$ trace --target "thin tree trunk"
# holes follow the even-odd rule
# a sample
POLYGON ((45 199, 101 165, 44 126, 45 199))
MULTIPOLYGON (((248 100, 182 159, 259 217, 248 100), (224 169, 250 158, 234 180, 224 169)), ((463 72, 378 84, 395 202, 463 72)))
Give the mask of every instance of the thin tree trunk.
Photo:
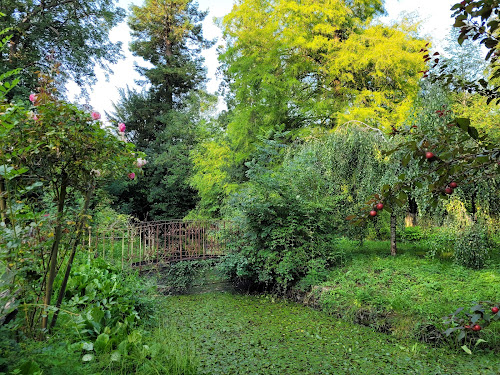
POLYGON ((58 317, 59 311, 65 292, 70 274, 76 251, 80 242, 86 220, 86 215, 92 195, 94 190, 94 186, 89 188, 89 189, 85 197, 84 205, 81 212, 80 219, 76 231, 74 241, 72 245, 72 251, 69 258, 64 277, 58 296, 56 304, 56 308, 50 326, 51 330, 55 325, 58 317))
POLYGON ((6 209, 7 211, 6 202, 4 196, 6 193, 3 178, 0 177, 0 212, 1 220, 5 225, 6 217, 6 209))
MULTIPOLYGON (((46 287, 44 301, 45 310, 50 304, 53 290, 53 286, 57 271, 57 257, 62 234, 62 221, 66 195, 67 191, 68 177, 66 173, 63 173, 61 186, 59 196, 58 205, 57 222, 54 235, 54 240, 51 251, 50 258, 49 270, 46 287)), ((48 321, 48 313, 46 310, 42 317, 42 321, 41 328, 46 330, 48 321)))
POLYGON ((391 213, 390 226, 391 247, 391 256, 395 256, 397 252, 396 233, 396 215, 393 213, 391 213))
POLYGON ((475 189, 471 197, 471 209, 472 219, 475 223, 477 221, 476 214, 477 214, 476 199, 477 195, 477 191, 475 189))

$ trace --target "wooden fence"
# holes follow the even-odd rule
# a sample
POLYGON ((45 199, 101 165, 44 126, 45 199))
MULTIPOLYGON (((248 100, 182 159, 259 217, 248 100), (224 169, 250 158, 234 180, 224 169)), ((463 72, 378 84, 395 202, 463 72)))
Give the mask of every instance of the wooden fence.
POLYGON ((156 221, 132 224, 121 228, 89 228, 84 240, 84 246, 91 255, 121 262, 122 268, 126 265, 134 267, 149 267, 155 265, 160 266, 174 261, 204 259, 219 257, 225 253, 226 244, 222 234, 229 223, 222 221, 201 222, 197 221, 156 221))

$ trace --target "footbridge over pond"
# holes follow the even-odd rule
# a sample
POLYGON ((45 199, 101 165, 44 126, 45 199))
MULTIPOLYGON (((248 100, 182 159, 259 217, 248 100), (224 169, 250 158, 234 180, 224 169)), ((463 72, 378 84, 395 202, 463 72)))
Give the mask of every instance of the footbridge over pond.
POLYGON ((109 225, 105 227, 89 227, 83 246, 90 256, 99 257, 121 263, 122 268, 131 267, 142 269, 151 269, 164 267, 172 262, 218 258, 226 253, 226 244, 225 235, 230 228, 230 223, 225 221, 192 221, 173 220, 169 221, 157 221, 130 223, 123 225, 109 225))

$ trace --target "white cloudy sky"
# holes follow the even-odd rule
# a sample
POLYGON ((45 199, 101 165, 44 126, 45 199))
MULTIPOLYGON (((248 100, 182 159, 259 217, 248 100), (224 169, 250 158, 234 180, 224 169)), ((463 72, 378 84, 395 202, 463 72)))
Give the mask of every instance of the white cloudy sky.
MULTIPOLYGON (((449 31, 452 23, 450 8, 459 0, 386 0, 385 4, 388 14, 384 21, 396 20, 404 13, 415 13, 422 22, 421 26, 423 35, 433 40, 434 44, 438 49, 444 38, 449 31)), ((101 72, 97 72, 98 76, 98 81, 90 95, 90 104, 94 109, 104 114, 104 111, 112 111, 112 103, 119 99, 118 88, 127 86, 136 87, 133 81, 141 78, 134 70, 134 62, 145 65, 138 59, 133 57, 128 50, 128 45, 130 38, 128 27, 125 22, 112 30, 110 37, 114 41, 122 40, 124 49, 125 59, 113 66, 114 74, 107 80, 101 72)), ((205 38, 219 38, 220 43, 221 32, 212 20, 217 17, 222 17, 231 11, 234 0, 198 0, 200 10, 209 10, 209 14, 203 24, 205 38)), ((216 51, 217 44, 211 49, 203 53, 208 71, 209 81, 207 86, 208 92, 216 92, 219 84, 215 76, 218 65, 216 51)), ((119 6, 128 9, 131 4, 142 5, 144 0, 119 0, 119 6)), ((69 93, 76 93, 79 89, 73 85, 69 85, 69 93)))

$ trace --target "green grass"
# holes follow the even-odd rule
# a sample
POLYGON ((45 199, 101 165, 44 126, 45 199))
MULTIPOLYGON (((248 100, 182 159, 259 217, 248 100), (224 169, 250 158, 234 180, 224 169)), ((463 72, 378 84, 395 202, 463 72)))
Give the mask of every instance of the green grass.
POLYGON ((412 340, 398 339, 393 336, 376 332, 369 328, 344 321, 307 307, 266 296, 248 296, 225 293, 210 293, 199 295, 165 297, 163 326, 181 333, 187 343, 193 343, 200 365, 199 373, 204 374, 337 374, 426 374, 497 374, 500 369, 500 359, 494 353, 477 353, 473 357, 444 348, 434 348, 412 340))
MULTIPOLYGON (((324 291, 320 299, 320 304, 325 311, 338 315, 350 320, 355 320, 360 310, 374 311, 389 317, 390 330, 397 335, 407 336, 414 334, 418 325, 431 323, 442 327, 442 317, 452 313, 459 307, 472 307, 476 301, 486 301, 500 302, 500 263, 495 260, 491 261, 487 267, 481 270, 473 270, 454 264, 451 259, 426 259, 422 255, 426 250, 417 244, 399 246, 399 254, 395 257, 389 256, 389 242, 366 242, 362 248, 351 242, 344 241, 341 245, 352 254, 352 260, 343 267, 331 270, 326 281, 321 284, 324 291)), ((491 347, 500 346, 500 322, 490 326, 488 341, 491 347)))

